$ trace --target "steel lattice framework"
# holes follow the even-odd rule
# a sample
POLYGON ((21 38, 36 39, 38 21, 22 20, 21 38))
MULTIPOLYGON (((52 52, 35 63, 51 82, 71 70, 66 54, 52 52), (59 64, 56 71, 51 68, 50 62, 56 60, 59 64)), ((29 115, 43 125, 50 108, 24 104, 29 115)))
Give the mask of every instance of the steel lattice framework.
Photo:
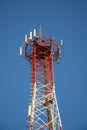
MULTIPOLYGON (((48 36, 43 36, 41 32, 38 36, 35 31, 34 29, 34 35, 32 38, 32 33, 30 33, 30 38, 27 38, 27 34, 25 37, 24 47, 24 57, 29 61, 31 65, 32 79, 32 93, 31 91, 32 98, 31 103, 28 108, 29 127, 29 130, 62 130, 62 125, 59 110, 57 101, 56 96, 55 90, 54 75, 54 61, 59 61, 60 57, 60 48, 61 46, 56 43, 52 37, 48 36)), ((20 47, 20 52, 22 55, 22 51, 20 47)))

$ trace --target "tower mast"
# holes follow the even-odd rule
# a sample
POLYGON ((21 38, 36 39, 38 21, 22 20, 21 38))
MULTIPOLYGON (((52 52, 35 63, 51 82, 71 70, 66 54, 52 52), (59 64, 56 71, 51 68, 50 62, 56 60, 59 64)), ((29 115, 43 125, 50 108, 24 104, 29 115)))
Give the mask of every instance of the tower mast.
POLYGON ((29 130, 62 130, 62 125, 59 110, 57 101, 56 96, 55 90, 54 75, 54 61, 59 61, 60 57, 60 54, 61 44, 59 45, 56 43, 54 39, 50 36, 43 35, 41 27, 40 26, 39 34, 36 34, 36 30, 34 28, 34 34, 32 37, 32 32, 30 32, 30 37, 28 38, 26 34, 25 37, 25 43, 23 47, 20 47, 20 54, 22 55, 30 62, 32 70, 32 93, 31 91, 32 96, 31 105, 29 105, 28 110, 29 126, 29 130), (24 53, 23 51, 24 49, 24 53))

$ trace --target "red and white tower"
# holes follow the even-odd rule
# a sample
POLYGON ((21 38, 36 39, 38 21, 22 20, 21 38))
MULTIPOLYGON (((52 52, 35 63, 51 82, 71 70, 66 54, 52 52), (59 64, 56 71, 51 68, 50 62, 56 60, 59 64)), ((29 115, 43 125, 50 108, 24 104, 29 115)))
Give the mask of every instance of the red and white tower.
POLYGON ((30 32, 30 37, 28 38, 26 34, 25 36, 25 40, 23 46, 20 47, 20 55, 24 56, 30 63, 31 64, 32 72, 32 90, 31 92, 32 96, 31 103, 28 108, 29 127, 29 130, 62 130, 62 126, 61 119, 59 111, 58 104, 56 96, 54 78, 54 61, 55 61, 59 62, 61 50, 61 46, 63 42, 62 39, 59 46, 51 36, 47 36, 42 34, 41 27, 39 33, 40 34, 37 34, 35 28, 32 36, 32 32, 30 32))

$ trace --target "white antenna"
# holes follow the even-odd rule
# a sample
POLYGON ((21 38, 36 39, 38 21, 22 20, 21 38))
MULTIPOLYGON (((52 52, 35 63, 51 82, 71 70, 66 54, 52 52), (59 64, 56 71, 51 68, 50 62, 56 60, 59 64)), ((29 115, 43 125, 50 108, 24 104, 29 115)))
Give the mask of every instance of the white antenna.
POLYGON ((22 47, 20 45, 20 56, 22 56, 22 47))
POLYGON ((25 36, 25 42, 27 42, 27 33, 25 36))
POLYGON ((42 37, 42 26, 40 24, 39 33, 41 39, 42 37))
POLYGON ((30 32, 30 38, 28 39, 32 39, 32 32, 30 32))
POLYGON ((34 29, 34 38, 36 35, 36 29, 34 29))
POLYGON ((63 40, 60 41, 60 46, 63 46, 63 40))
POLYGON ((28 117, 30 117, 31 113, 31 105, 29 105, 28 110, 28 117))

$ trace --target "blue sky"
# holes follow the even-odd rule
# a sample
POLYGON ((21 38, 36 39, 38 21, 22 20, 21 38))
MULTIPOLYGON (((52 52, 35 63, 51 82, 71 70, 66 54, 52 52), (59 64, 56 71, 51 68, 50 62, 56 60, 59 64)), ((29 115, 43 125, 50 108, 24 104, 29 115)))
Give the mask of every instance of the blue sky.
POLYGON ((19 47, 24 39, 24 35, 27 34, 35 28, 38 30, 41 23, 42 27, 43 33, 53 36, 58 44, 61 39, 65 40, 64 41, 64 45, 62 49, 62 57, 59 65, 55 63, 55 79, 56 91, 59 104, 60 111, 64 130, 87 130, 87 1, 85 0, 0 0, 0 130, 26 130, 27 112, 27 108, 29 103, 30 83, 30 67, 28 62, 23 58, 19 56, 19 47))

